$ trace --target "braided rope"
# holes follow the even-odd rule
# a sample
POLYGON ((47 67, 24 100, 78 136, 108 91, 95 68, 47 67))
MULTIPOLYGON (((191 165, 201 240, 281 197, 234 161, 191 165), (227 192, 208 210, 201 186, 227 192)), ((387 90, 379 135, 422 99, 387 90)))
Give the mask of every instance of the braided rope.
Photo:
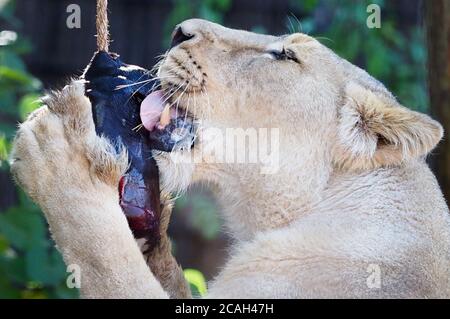
POLYGON ((109 50, 109 41, 110 43, 109 34, 109 26, 107 9, 108 5, 108 0, 97 0, 97 5, 96 9, 97 11, 96 21, 97 35, 97 46, 99 51, 103 51, 108 52, 109 50))

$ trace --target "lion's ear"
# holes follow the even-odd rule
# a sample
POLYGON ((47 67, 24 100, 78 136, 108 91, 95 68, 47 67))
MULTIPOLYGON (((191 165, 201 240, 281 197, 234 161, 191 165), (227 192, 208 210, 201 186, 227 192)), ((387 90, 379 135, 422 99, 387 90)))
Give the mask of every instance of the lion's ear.
POLYGON ((338 165, 362 169, 366 169, 394 165, 425 155, 434 148, 443 136, 443 129, 441 125, 426 115, 412 111, 398 104, 395 99, 382 93, 377 93, 354 83, 349 83, 346 88, 346 100, 344 105, 340 110, 336 148, 335 161, 338 165))

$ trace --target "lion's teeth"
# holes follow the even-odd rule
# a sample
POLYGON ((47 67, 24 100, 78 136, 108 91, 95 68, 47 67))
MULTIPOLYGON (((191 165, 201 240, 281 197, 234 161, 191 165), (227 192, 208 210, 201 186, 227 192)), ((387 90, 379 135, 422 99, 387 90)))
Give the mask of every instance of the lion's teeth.
POLYGON ((161 114, 160 121, 160 125, 164 127, 168 125, 169 124, 171 120, 170 113, 170 105, 171 104, 167 103, 161 114))

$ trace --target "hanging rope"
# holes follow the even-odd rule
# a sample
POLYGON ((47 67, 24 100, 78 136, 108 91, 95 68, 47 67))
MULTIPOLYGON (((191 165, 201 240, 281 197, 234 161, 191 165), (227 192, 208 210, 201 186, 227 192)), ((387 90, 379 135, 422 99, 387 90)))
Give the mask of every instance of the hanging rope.
POLYGON ((108 0, 97 0, 97 5, 96 9, 97 11, 96 21, 97 37, 97 46, 99 51, 103 51, 108 52, 109 50, 109 41, 110 43, 109 34, 109 26, 107 9, 108 5, 108 0))

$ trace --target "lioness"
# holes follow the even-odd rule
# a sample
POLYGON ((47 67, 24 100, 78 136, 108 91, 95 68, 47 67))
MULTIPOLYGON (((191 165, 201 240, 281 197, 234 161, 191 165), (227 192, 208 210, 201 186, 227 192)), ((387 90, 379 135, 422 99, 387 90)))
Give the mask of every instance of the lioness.
MULTIPOLYGON (((263 175, 258 164, 219 163, 210 152, 203 161, 179 162, 174 159, 190 155, 189 150, 157 154, 164 192, 179 191, 195 181, 205 181, 213 185, 224 210, 224 218, 229 231, 235 239, 230 259, 209 287, 209 298, 338 298, 354 297, 415 298, 450 297, 450 221, 449 212, 435 178, 423 160, 443 136, 442 127, 428 116, 414 112, 400 105, 384 86, 359 68, 340 58, 313 38, 304 34, 294 34, 277 37, 229 29, 206 21, 194 19, 183 22, 174 31, 173 46, 161 64, 158 73, 165 91, 178 87, 172 99, 202 123, 194 147, 214 146, 218 139, 206 139, 202 132, 209 128, 279 128, 279 161, 276 173, 263 175)), ((48 220, 52 234, 67 264, 77 264, 81 270, 81 292, 84 297, 164 298, 189 296, 181 271, 170 255, 168 239, 163 231, 161 245, 147 256, 149 268, 119 207, 117 184, 127 165, 126 154, 116 154, 105 138, 96 136, 89 101, 85 96, 83 82, 75 81, 61 91, 47 97, 45 106, 32 113, 17 133, 12 158, 12 171, 19 184, 42 208, 48 220)), ((170 208, 167 204, 163 223, 167 225, 170 208)))

